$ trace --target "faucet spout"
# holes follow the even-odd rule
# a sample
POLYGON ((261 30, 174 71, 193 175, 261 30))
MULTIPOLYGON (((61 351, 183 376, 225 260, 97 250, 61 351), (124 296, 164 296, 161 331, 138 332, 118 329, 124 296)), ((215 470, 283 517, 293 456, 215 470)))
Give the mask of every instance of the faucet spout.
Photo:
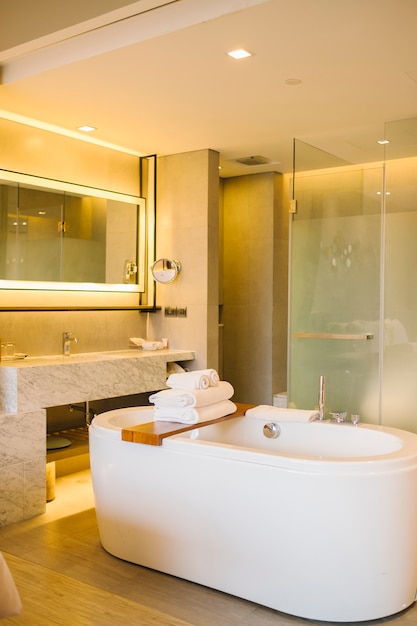
POLYGON ((321 374, 319 384, 319 396, 318 400, 319 410, 319 420, 322 421, 325 419, 325 376, 321 374))
POLYGON ((71 342, 77 343, 78 342, 78 338, 77 337, 73 337, 73 333, 71 332, 63 332, 63 355, 66 356, 70 356, 71 354, 71 342))

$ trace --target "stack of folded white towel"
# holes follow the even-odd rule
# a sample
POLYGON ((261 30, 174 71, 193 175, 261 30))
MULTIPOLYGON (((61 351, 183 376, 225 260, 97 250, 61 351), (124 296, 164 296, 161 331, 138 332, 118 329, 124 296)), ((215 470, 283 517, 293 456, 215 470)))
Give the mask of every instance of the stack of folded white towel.
POLYGON ((214 368, 188 372, 171 374, 167 380, 168 389, 163 390, 151 395, 148 400, 155 405, 154 412, 154 421, 160 421, 175 422, 193 424, 226 416, 236 411, 236 406, 230 399, 234 393, 232 385, 226 381, 220 381, 218 374, 214 368))

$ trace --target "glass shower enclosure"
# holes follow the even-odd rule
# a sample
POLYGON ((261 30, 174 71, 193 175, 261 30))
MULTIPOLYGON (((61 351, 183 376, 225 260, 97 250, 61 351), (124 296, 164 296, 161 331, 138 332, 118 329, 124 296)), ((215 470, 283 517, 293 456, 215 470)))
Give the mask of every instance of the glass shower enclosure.
POLYGON ((291 407, 310 408, 317 407, 320 375, 326 376, 326 413, 345 411, 349 414, 360 414, 362 421, 398 427, 417 432, 417 297, 414 274, 417 263, 417 136, 417 118, 386 123, 385 144, 381 144, 381 161, 351 163, 297 140, 294 146, 293 206, 296 212, 291 215, 290 241, 288 402, 291 407))

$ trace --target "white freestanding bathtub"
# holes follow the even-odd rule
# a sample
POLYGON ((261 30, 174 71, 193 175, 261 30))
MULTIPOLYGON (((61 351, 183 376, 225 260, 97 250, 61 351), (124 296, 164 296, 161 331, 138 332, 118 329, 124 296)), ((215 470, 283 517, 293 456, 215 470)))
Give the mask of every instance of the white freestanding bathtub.
POLYGON ((280 423, 281 434, 276 439, 267 439, 263 434, 264 420, 247 416, 235 418, 164 439, 161 447, 121 441, 121 428, 152 421, 153 408, 140 407, 112 411, 96 416, 90 428, 90 456, 99 532, 103 547, 119 558, 204 585, 292 615, 310 619, 337 622, 365 621, 385 617, 403 610, 415 601, 417 586, 417 435, 405 431, 362 424, 358 426, 327 423, 280 423))

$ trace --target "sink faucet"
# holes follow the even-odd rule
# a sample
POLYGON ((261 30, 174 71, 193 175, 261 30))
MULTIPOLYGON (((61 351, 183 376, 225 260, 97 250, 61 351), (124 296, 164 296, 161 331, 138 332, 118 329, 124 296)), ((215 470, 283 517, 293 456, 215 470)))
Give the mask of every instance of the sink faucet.
POLYGON ((71 354, 71 342, 74 341, 74 343, 78 343, 78 339, 79 338, 71 336, 74 334, 71 332, 63 332, 63 355, 66 356, 70 356, 71 354))
POLYGON ((319 397, 318 401, 319 407, 319 420, 322 421, 325 419, 325 376, 321 374, 319 384, 319 397))

